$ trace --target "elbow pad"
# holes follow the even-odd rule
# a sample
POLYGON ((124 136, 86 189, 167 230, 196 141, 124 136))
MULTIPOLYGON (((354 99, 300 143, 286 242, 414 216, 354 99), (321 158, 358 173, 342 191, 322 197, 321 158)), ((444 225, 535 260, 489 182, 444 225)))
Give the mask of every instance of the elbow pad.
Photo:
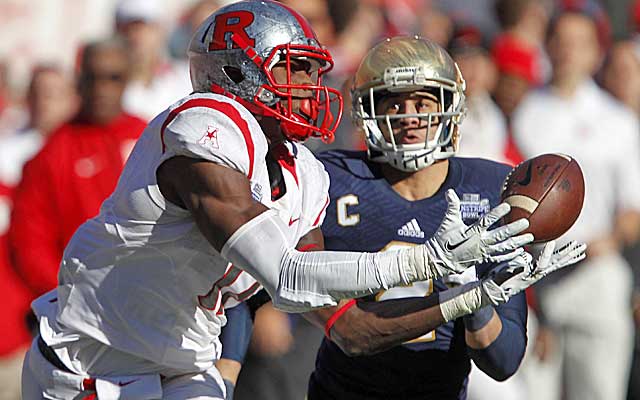
POLYGON ((335 252, 328 251, 310 252, 300 252, 294 249, 287 234, 288 228, 274 210, 269 210, 254 218, 239 228, 228 240, 223 247, 221 253, 226 259, 247 272, 260 282, 271 297, 275 307, 287 312, 305 312, 315 308, 336 305, 342 298, 353 298, 371 294, 383 289, 412 282, 416 268, 423 268, 426 256, 419 246, 401 250, 377 253, 335 252))

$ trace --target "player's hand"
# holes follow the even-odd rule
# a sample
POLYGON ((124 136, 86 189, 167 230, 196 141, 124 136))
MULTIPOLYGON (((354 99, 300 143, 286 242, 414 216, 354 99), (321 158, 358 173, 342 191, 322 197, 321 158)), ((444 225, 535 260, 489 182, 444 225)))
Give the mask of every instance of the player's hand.
POLYGON ((517 235, 529 227, 529 220, 521 219, 504 226, 489 230, 493 224, 509 213, 511 207, 506 203, 502 203, 487 213, 472 225, 468 227, 463 221, 460 212, 460 201, 454 190, 450 189, 445 194, 448 203, 448 207, 443 221, 434 236, 425 243, 432 271, 436 277, 461 272, 473 265, 485 262, 492 262, 499 263, 510 260, 524 253, 522 246, 532 242, 534 238, 532 234, 517 235))
POLYGON ((514 295, 521 292, 547 275, 555 271, 578 262, 585 258, 586 244, 572 241, 555 251, 555 241, 549 241, 545 246, 535 263, 532 256, 526 252, 498 266, 491 271, 486 279, 482 280, 483 303, 492 304, 496 306, 505 303, 514 295))

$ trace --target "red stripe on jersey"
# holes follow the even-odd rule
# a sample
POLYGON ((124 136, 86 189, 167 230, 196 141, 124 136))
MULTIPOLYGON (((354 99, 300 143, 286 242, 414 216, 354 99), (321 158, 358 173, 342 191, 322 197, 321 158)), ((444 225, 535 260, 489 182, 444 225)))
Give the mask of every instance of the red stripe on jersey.
POLYGON ((316 226, 318 223, 322 214, 326 209, 329 203, 329 198, 328 195, 325 203, 320 212, 317 216, 312 226, 316 226))
POLYGON ((307 38, 316 39, 316 36, 308 21, 297 12, 291 8, 281 3, 278 4, 284 8, 292 14, 296 19, 300 25, 303 31, 307 38))
POLYGON ((165 152, 166 148, 164 137, 164 133, 167 126, 177 117, 179 113, 190 108, 201 107, 213 109, 221 112, 230 118, 242 132, 247 148, 249 160, 248 178, 252 178, 254 162, 254 145, 247 121, 243 119, 239 111, 234 106, 229 103, 211 99, 200 98, 189 100, 180 106, 172 110, 163 124, 161 130, 162 151, 165 152))
POLYGON ((290 172, 293 176, 297 185, 299 186, 298 179, 296 172, 295 164, 293 163, 289 164, 287 161, 280 159, 278 161, 281 166, 290 172))
POLYGON ((285 169, 291 173, 297 185, 299 186, 299 183, 296 171, 295 161, 295 157, 290 153, 288 148, 282 143, 272 149, 272 153, 277 160, 281 167, 285 169))

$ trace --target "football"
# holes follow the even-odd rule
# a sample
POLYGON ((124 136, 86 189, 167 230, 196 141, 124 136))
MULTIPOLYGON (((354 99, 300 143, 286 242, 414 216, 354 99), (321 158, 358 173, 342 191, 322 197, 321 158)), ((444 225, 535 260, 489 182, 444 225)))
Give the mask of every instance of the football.
POLYGON ((504 217, 504 222, 508 223, 521 218, 528 218, 530 225, 524 233, 532 233, 534 237, 534 243, 544 242, 555 239, 563 234, 571 227, 578 217, 582 208, 584 197, 584 180, 582 171, 576 160, 566 155, 558 153, 554 154, 544 154, 527 160, 514 167, 507 177, 504 184, 501 197, 502 201, 509 203, 511 207, 510 213, 504 217))

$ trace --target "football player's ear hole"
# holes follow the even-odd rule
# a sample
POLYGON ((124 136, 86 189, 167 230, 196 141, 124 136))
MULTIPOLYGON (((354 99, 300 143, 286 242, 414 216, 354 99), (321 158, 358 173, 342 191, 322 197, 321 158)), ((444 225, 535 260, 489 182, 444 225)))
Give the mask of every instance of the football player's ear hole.
POLYGON ((227 77, 235 83, 237 84, 241 82, 245 79, 240 69, 236 67, 230 66, 223 66, 223 71, 227 77))

